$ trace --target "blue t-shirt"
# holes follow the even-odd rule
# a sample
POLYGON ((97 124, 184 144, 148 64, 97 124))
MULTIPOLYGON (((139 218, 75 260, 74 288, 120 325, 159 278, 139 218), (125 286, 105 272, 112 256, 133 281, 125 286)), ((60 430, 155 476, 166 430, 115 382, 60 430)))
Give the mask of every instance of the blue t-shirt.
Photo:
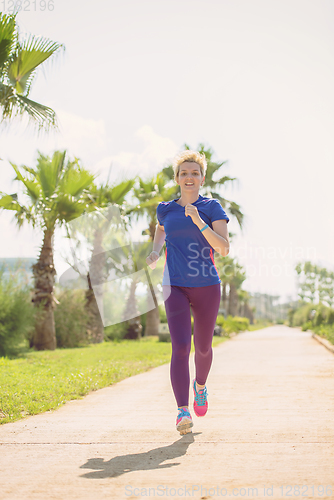
MULTIPOLYGON (((156 210, 158 220, 160 225, 164 226, 166 246, 166 257, 163 275, 162 285, 172 285, 188 287, 199 287, 208 286, 221 283, 214 261, 214 250, 198 227, 194 223, 189 215, 185 217, 185 208, 175 202, 179 199, 175 199, 171 201, 159 203, 156 210)), ((218 200, 214 198, 200 196, 192 205, 196 206, 199 214, 203 221, 212 229, 212 222, 223 219, 229 222, 229 218, 218 200)))

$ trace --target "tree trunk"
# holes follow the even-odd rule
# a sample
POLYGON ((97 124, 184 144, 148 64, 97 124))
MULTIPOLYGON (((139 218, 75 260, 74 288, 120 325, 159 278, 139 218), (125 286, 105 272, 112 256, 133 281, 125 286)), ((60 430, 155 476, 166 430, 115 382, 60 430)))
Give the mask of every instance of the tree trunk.
POLYGON ((229 315, 234 316, 238 315, 237 314, 238 300, 237 290, 235 285, 232 281, 230 284, 229 303, 229 315))
MULTIPOLYGON (((158 335, 159 333, 160 317, 159 308, 155 307, 153 310, 147 311, 146 316, 146 323, 144 333, 145 336, 158 335)), ((152 219, 149 225, 150 238, 153 243, 154 240, 155 233, 156 227, 156 223, 155 219, 152 219)), ((152 302, 151 301, 151 292, 149 287, 148 290, 148 303, 152 302)))
POLYGON ((96 299, 94 291, 92 287, 89 272, 87 276, 88 282, 88 289, 85 293, 86 301, 86 307, 88 314, 87 330, 89 342, 96 343, 101 343, 104 339, 104 327, 96 299))
POLYGON ((94 246, 89 267, 89 272, 87 276, 88 280, 88 289, 86 292, 86 306, 88 313, 87 331, 90 342, 95 343, 99 343, 103 342, 104 338, 103 307, 103 280, 105 272, 105 251, 102 245, 103 238, 103 234, 101 230, 96 230, 94 237, 94 246), (101 308, 102 314, 99 312, 101 308))
POLYGON ((250 320, 250 324, 254 324, 254 316, 253 312, 250 307, 246 302, 244 308, 245 308, 244 315, 246 317, 250 320))
POLYGON ((38 261, 32 267, 34 279, 34 292, 32 301, 36 307, 41 307, 41 315, 36 324, 35 333, 33 339, 33 346, 38 350, 52 350, 56 349, 56 341, 54 315, 55 301, 53 290, 54 290, 54 276, 56 272, 54 267, 52 242, 53 238, 53 230, 45 230, 43 242, 38 261))
POLYGON ((126 332, 123 338, 126 339, 140 339, 141 337, 142 326, 141 323, 140 314, 137 308, 135 293, 137 283, 134 279, 131 283, 129 294, 127 301, 126 306, 123 317, 126 322, 126 332))
POLYGON ((226 283, 224 282, 222 286, 222 303, 224 311, 225 318, 227 315, 227 298, 226 287, 226 283))
POLYGON ((146 319, 146 320, 145 333, 144 331, 145 336, 155 335, 159 335, 160 316, 159 312, 159 308, 155 308, 147 312, 146 319))

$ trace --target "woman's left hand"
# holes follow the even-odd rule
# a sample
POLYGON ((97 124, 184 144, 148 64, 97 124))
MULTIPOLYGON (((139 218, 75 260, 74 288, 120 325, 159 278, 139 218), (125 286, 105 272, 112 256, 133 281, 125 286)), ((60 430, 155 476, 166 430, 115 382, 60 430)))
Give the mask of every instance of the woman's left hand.
POLYGON ((192 220, 197 226, 202 223, 203 223, 203 221, 200 216, 198 212, 197 207, 190 203, 186 205, 185 206, 185 214, 186 216, 190 216, 192 220))

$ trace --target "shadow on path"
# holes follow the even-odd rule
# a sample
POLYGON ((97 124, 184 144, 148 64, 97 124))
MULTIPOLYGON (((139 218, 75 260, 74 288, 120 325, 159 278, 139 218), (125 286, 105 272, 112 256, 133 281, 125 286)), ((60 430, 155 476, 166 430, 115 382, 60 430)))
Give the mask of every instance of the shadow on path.
POLYGON ((202 433, 188 433, 175 442, 170 445, 156 448, 146 452, 134 454, 129 454, 115 457, 106 462, 103 458, 91 458, 84 464, 80 468, 94 469, 94 472, 89 472, 80 476, 94 479, 117 477, 128 472, 144 470, 161 469, 169 468, 181 464, 179 463, 162 464, 162 462, 180 457, 186 454, 189 445, 195 441, 194 436, 202 433))

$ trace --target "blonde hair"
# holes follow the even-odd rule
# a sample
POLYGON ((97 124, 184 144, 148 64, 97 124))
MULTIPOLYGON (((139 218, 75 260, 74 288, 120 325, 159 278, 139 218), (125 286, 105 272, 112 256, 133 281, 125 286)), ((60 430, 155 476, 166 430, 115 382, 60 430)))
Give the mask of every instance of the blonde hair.
POLYGON ((178 177, 180 169, 180 165, 185 162, 193 162, 197 163, 200 167, 201 173, 204 178, 207 168, 207 163, 206 158, 204 153, 202 154, 196 151, 190 150, 186 150, 175 156, 172 166, 174 173, 174 180, 178 177))

